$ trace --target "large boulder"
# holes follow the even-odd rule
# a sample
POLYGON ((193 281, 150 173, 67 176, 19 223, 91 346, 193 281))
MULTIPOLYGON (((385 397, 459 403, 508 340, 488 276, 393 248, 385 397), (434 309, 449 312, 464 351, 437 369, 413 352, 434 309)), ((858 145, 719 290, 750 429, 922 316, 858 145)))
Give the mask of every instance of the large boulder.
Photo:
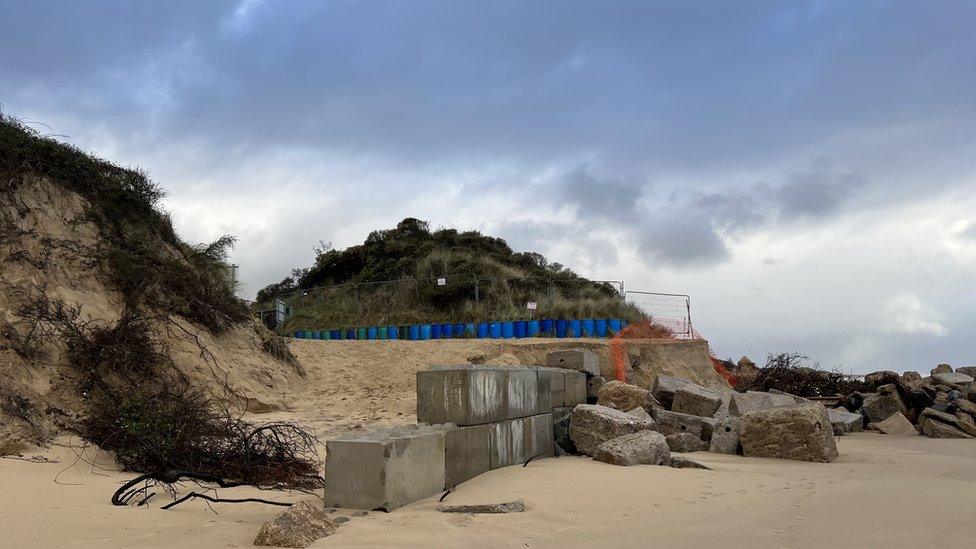
POLYGON ((729 405, 729 413, 733 416, 740 416, 753 411, 795 404, 796 402, 793 396, 784 394, 776 394, 764 392, 750 391, 743 393, 738 392, 732 393, 729 405))
POLYGON ((891 385, 879 387, 879 392, 871 395, 866 397, 862 404, 862 412, 867 418, 869 422, 880 422, 897 412, 906 413, 907 409, 901 398, 891 385), (885 392, 880 392, 890 386, 892 390, 885 390, 885 392))
POLYGON ((955 426, 958 420, 955 416, 930 408, 923 411, 919 419, 919 426, 923 434, 932 438, 974 438, 955 426))
POLYGON ((836 409, 832 408, 827 410, 828 415, 834 434, 837 436, 852 432, 862 431, 864 418, 861 414, 849 412, 844 409, 836 409))
POLYGON ((876 389, 878 386, 894 382, 892 380, 900 378, 899 374, 893 371, 877 371, 865 375, 864 380, 865 384, 872 390, 876 389))
POLYGON ((572 441, 580 453, 592 456, 599 445, 606 441, 620 436, 654 428, 654 421, 639 418, 619 410, 599 405, 580 404, 575 407, 571 415, 569 435, 572 441))
POLYGON ((934 381, 950 386, 967 385, 974 382, 974 378, 968 374, 957 372, 950 372, 948 373, 938 373, 931 375, 934 381))
POLYGON ((650 409, 653 403, 650 391, 641 387, 615 380, 608 382, 600 388, 597 394, 597 404, 624 411, 639 407, 650 409))
POLYGON ((717 421, 713 428, 709 448, 710 452, 735 455, 741 453, 741 447, 739 437, 739 418, 728 417, 717 421))
POLYGON ((965 413, 976 419, 976 404, 969 400, 964 398, 960 398, 954 401, 957 411, 965 413))
POLYGON ((748 412, 740 418, 740 440, 744 455, 752 457, 765 457, 817 462, 831 462, 839 455, 827 412, 822 404, 811 402, 748 412))
POLYGON ((660 374, 655 377, 651 390, 654 398, 665 408, 671 410, 676 391, 685 385, 692 382, 684 379, 662 374, 660 374))
POLYGON ((298 548, 304 548, 319 539, 330 535, 336 532, 337 527, 321 507, 308 501, 302 501, 291 506, 264 524, 259 531, 253 545, 298 548))
POLYGON ((710 417, 714 416, 721 406, 723 401, 721 394, 692 383, 687 383, 675 391, 671 408, 675 412, 705 417, 710 417))
POLYGON ((641 464, 659 465, 667 463, 670 457, 670 451, 664 436, 654 431, 644 430, 613 438, 603 442, 597 447, 593 455, 594 460, 616 465, 627 466, 641 464))
POLYGON ((959 367, 955 369, 955 372, 965 374, 970 376, 976 379, 976 366, 969 366, 965 367, 959 367))
POLYGON ((904 381, 908 383, 919 381, 923 378, 920 373, 916 371, 906 371, 901 376, 904 381))
POLYGON ((902 412, 896 412, 886 419, 882 421, 873 424, 878 431, 884 434, 895 436, 917 436, 920 434, 902 412))
POLYGON ((685 453, 707 451, 709 447, 709 442, 703 440, 692 433, 684 432, 666 435, 667 444, 672 452, 685 453))
POLYGON ((952 373, 953 371, 952 367, 947 364, 940 364, 930 371, 933 376, 938 373, 952 373))

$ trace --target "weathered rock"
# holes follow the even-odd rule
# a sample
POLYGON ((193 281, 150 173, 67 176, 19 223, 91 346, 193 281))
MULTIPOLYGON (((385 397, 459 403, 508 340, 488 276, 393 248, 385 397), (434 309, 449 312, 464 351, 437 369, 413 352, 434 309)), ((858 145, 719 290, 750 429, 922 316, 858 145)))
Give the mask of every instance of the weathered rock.
POLYGON ((973 384, 974 379, 973 377, 964 373, 954 372, 950 373, 937 373, 932 376, 934 380, 952 386, 973 384))
POLYGON ((621 465, 625 466, 643 464, 660 465, 666 463, 670 456, 669 446, 664 436, 656 432, 644 430, 614 438, 603 442, 597 448, 593 456, 595 460, 616 465, 621 465))
POLYGON ((930 371, 933 376, 938 373, 952 373, 953 371, 952 367, 947 364, 940 364, 930 371))
POLYGON ((820 403, 809 403, 764 409, 746 413, 740 419, 740 440, 743 450, 743 455, 753 457, 766 457, 816 462, 829 462, 834 460, 838 454, 834 437, 826 409, 820 403))
POLYGON ((715 419, 669 411, 661 408, 654 408, 652 411, 652 416, 656 425, 654 429, 665 435, 687 432, 693 434, 700 439, 708 441, 711 438, 716 421, 715 419))
POLYGON ((608 382, 599 390, 597 404, 620 410, 630 410, 636 407, 651 408, 652 404, 651 396, 648 390, 638 386, 614 380, 608 382))
POLYGON ((642 407, 635 407, 634 409, 626 411, 627 413, 643 420, 653 421, 652 416, 642 407))
POLYGON ((593 455, 599 445, 606 441, 620 436, 654 428, 654 422, 638 418, 625 412, 604 406, 582 404, 575 407, 571 415, 570 424, 570 437, 579 452, 588 455, 593 455))
POLYGON ((319 539, 336 533, 337 527, 324 510, 308 501, 302 501, 291 506, 264 524, 259 531, 253 545, 297 548, 304 548, 319 539))
POLYGON ((792 399, 794 403, 803 403, 807 402, 807 399, 790 393, 773 388, 770 388, 768 392, 773 395, 777 395, 786 396, 792 399))
POLYGON ((730 415, 735 416, 740 416, 750 412, 780 406, 788 406, 796 403, 793 397, 789 395, 780 395, 766 392, 748 391, 744 393, 732 392, 729 408, 730 415))
POLYGON ((954 425, 959 420, 955 416, 929 408, 922 412, 919 421, 919 425, 924 435, 933 438, 974 438, 954 425))
POLYGON ((671 410, 675 412, 705 417, 712 417, 718 410, 722 403, 722 396, 718 393, 692 383, 688 383, 677 389, 674 394, 671 410))
POLYGON ((755 380, 758 375, 758 369, 755 363, 746 356, 742 356, 737 363, 738 369, 736 377, 741 382, 748 384, 755 380))
POLYGON ((709 442, 704 441, 694 434, 686 432, 669 434, 665 437, 669 448, 672 452, 685 453, 707 451, 709 446, 709 442))
POLYGON ((965 367, 959 367, 955 369, 955 372, 965 374, 970 376, 976 379, 976 366, 969 366, 965 367))
POLYGON ((672 406, 675 392, 683 386, 691 382, 684 379, 662 374, 655 376, 651 391, 655 399, 665 408, 670 410, 672 406))
POLYGON ((859 431, 863 431, 863 423, 864 417, 860 414, 854 413, 841 409, 832 409, 827 409, 827 411, 834 434, 838 436, 847 433, 859 431))
POLYGON ((955 426, 970 435, 976 437, 976 423, 971 416, 958 410, 955 415, 957 419, 955 426))
POLYGON ((865 398, 862 404, 862 411, 870 422, 880 422, 897 412, 905 413, 907 409, 896 391, 892 391, 884 393, 880 392, 869 396, 865 398))
POLYGON ((900 378, 899 374, 893 371, 877 371, 865 375, 864 380, 866 385, 872 390, 876 389, 878 386, 890 383, 895 379, 900 378))
POLYGON ((902 374, 903 380, 909 383, 921 380, 922 378, 921 374, 916 371, 907 371, 902 374))
POLYGON ((955 401, 954 403, 958 411, 965 413, 975 418, 976 418, 976 404, 967 399, 961 398, 955 401))
POLYGON ((705 465, 684 456, 671 455, 667 463, 670 467, 683 469, 688 468, 708 470, 712 469, 705 465))
POLYGON ((710 442, 709 449, 710 452, 734 455, 741 453, 741 448, 739 440, 739 419, 730 417, 716 422, 710 442))
POLYGON ((918 436, 918 432, 902 412, 896 412, 886 419, 882 421, 871 424, 875 430, 888 435, 899 436, 918 436))
POLYGON ((592 377, 587 379, 587 403, 594 403, 598 400, 599 390, 607 383, 606 379, 600 376, 592 377))
POLYGON ((525 505, 523 500, 522 499, 502 503, 488 504, 448 505, 438 506, 437 511, 445 513, 486 514, 500 514, 522 512, 525 510, 525 505))

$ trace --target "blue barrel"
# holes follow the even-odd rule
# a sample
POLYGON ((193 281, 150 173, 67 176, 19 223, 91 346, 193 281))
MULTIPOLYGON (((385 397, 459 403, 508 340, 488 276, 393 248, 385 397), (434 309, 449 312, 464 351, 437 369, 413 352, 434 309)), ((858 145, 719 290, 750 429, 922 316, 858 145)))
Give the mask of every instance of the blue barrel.
POLYGON ((442 335, 442 324, 431 324, 430 327, 430 339, 441 339, 442 335))
POLYGON ((571 319, 568 323, 568 337, 578 338, 582 336, 582 322, 578 319, 571 319))
POLYGON ((382 340, 388 340, 388 326, 377 326, 377 339, 382 340))
POLYGON ((514 337, 514 322, 510 321, 501 321, 502 331, 502 338, 509 339, 514 337))
POLYGON ((301 339, 305 338, 304 337, 304 331, 295 331, 294 334, 294 338, 301 339))
POLYGON ((396 325, 392 325, 387 327, 387 338, 390 340, 399 340, 399 329, 396 325))
POLYGON ((540 323, 540 330, 541 334, 545 337, 552 337, 554 334, 554 321, 551 319, 542 319, 540 323))
POLYGON ((595 333, 596 337, 604 338, 607 337, 608 327, 608 320, 604 319, 596 319, 595 322, 595 333))
POLYGON ((369 340, 373 340, 377 339, 378 333, 377 327, 373 326, 371 326, 366 328, 367 334, 366 339, 369 340))
POLYGON ((477 338, 482 339, 489 338, 490 334, 490 324, 487 322, 478 322, 477 325, 477 338))
POLYGON ((320 338, 324 340, 330 340, 331 338, 331 332, 328 330, 322 330, 321 333, 320 338))
POLYGON ((582 319, 581 322, 581 327, 582 331, 581 336, 584 337, 595 337, 595 324, 594 319, 582 319))
POLYGON ((536 320, 529 320, 526 324, 526 337, 532 338, 538 336, 540 332, 540 321, 536 320))
POLYGON ((489 327, 490 337, 493 339, 497 339, 502 337, 502 326, 500 322, 490 322, 489 327))
POLYGON ((453 328, 454 332, 454 338, 458 338, 463 336, 466 330, 466 325, 463 323, 455 323, 453 328))
POLYGON ((342 334, 341 330, 331 330, 330 333, 330 338, 334 340, 338 340, 342 339, 342 334))
POLYGON ((442 326, 441 330, 441 334, 444 339, 449 339, 454 337, 454 325, 447 323, 442 326))
POLYGON ((318 333, 313 331, 308 331, 310 332, 306 332, 307 338, 312 339, 318 339, 318 333))
POLYGON ((514 322, 514 338, 525 338, 527 335, 527 322, 523 320, 514 322))
POLYGON ((408 340, 420 340, 421 329, 419 325, 411 325, 409 328, 409 335, 408 340))
POLYGON ((429 324, 421 324, 420 327, 420 340, 430 340, 432 337, 432 326, 429 324))
POLYGON ((608 322, 611 335, 615 335, 621 331, 623 326, 621 319, 610 319, 608 322))
POLYGON ((564 319, 559 319, 554 321, 555 329, 555 336, 558 338, 563 338, 567 337, 568 325, 568 321, 564 319))

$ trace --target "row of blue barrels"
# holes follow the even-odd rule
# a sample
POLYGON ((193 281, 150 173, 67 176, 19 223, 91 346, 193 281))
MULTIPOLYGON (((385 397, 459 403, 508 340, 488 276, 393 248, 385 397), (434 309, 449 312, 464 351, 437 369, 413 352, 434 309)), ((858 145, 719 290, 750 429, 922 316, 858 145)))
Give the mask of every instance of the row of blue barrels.
POLYGON ((463 337, 486 339, 528 338, 541 336, 562 338, 595 337, 609 337, 619 332, 628 323, 619 319, 544 319, 538 320, 503 321, 471 323, 426 324, 403 326, 376 326, 353 328, 343 330, 295 331, 293 337, 303 339, 342 340, 395 340, 402 339, 415 340, 448 339, 463 337))

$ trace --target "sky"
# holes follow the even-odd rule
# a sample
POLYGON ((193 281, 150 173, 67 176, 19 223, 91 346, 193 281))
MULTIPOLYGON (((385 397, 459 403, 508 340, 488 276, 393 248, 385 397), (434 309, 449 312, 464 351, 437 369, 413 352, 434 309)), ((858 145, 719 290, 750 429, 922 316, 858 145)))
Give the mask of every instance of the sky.
POLYGON ((143 168, 170 193, 164 203, 183 239, 199 243, 232 233, 245 296, 313 261, 316 242, 346 247, 411 215, 435 226, 474 229, 505 238, 517 250, 537 251, 591 278, 625 280, 626 289, 690 294, 694 325, 721 358, 748 355, 760 363, 768 353, 798 352, 828 367, 861 373, 883 369, 928 371, 942 361, 958 366, 976 364, 976 40, 976 2, 550 1, 190 1, 144 2, 0 0, 5 32, 0 33, 0 103, 5 112, 116 163, 143 168))

